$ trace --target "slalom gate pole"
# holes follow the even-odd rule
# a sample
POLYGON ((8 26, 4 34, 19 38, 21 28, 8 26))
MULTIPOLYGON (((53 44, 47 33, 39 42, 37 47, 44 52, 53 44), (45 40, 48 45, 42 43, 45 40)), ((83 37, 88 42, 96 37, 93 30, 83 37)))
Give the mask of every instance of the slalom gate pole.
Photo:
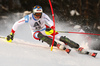
POLYGON ((53 49, 54 42, 55 36, 55 21, 53 9, 52 5, 51 0, 49 0, 49 2, 51 9, 53 21, 53 28, 54 32, 53 35, 53 39, 51 47, 51 52, 53 49))
POLYGON ((58 31, 56 32, 63 33, 70 33, 79 34, 83 34, 92 35, 96 35, 100 36, 100 34, 89 33, 79 32, 74 32, 62 31, 58 31))

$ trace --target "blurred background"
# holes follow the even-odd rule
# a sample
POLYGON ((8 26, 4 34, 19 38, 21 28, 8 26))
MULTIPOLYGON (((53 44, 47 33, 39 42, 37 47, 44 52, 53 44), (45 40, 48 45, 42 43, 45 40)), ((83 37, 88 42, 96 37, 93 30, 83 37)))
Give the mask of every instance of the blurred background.
MULTIPOLYGON (((72 20, 74 24, 80 24, 83 28, 84 26, 87 27, 88 30, 90 26, 91 29, 93 33, 94 32, 96 31, 96 33, 99 33, 100 29, 99 31, 100 27, 100 0, 61 0, 55 1, 57 0, 51 0, 53 6, 54 12, 58 17, 59 15, 59 20, 64 20, 64 22, 68 22, 68 20, 72 20)), ((0 16, 7 15, 7 13, 17 12, 21 12, 26 11, 26 10, 31 11, 33 6, 36 5, 40 5, 42 6, 45 13, 49 13, 50 14, 51 12, 48 0, 0 0, 0 16)), ((2 18, 1 16, 0 18, 2 18)))
MULTIPOLYGON (((100 0, 51 0, 53 7, 55 15, 56 22, 67 24, 71 26, 79 25, 81 26, 81 30, 82 29, 87 33, 91 33, 100 34, 100 0)), ((8 29, 6 29, 10 31, 11 27, 9 28, 6 26, 9 25, 12 21, 12 26, 14 22, 19 19, 23 17, 23 12, 26 11, 32 11, 33 6, 38 5, 42 6, 44 12, 52 17, 51 15, 51 11, 50 6, 48 0, 0 0, 0 25, 1 23, 0 28, 1 28, 3 29, 1 29, 0 30, 0 32, 5 30, 1 30, 6 28, 8 28, 8 29)), ((99 47, 98 50, 100 50, 100 36, 94 35, 89 35, 98 45, 99 43, 99 47)))

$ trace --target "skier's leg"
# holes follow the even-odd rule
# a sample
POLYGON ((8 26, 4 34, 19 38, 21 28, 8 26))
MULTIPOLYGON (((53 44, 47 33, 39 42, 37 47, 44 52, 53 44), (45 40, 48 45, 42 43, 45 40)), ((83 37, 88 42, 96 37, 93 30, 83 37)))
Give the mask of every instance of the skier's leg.
POLYGON ((84 54, 89 54, 89 52, 84 49, 85 48, 80 47, 78 43, 76 43, 68 38, 64 36, 61 36, 59 40, 65 43, 66 44, 67 42, 67 46, 68 44, 71 48, 75 48, 79 53, 84 54))
MULTIPOLYGON (((50 47, 52 44, 52 38, 51 38, 47 36, 51 36, 53 35, 48 35, 44 32, 46 31, 35 31, 37 32, 32 32, 33 36, 36 40, 42 40, 43 43, 43 41, 46 42, 48 44, 49 44, 50 47)), ((54 42, 54 46, 55 46, 59 49, 64 50, 68 53, 72 50, 67 48, 66 49, 65 45, 58 44, 55 40, 54 42)), ((57 36, 56 39, 60 38, 60 36, 57 36)), ((57 34, 56 33, 56 35, 57 35, 57 34)))
MULTIPOLYGON (((66 45, 66 43, 72 48, 76 48, 74 49, 79 50, 77 51, 84 54, 88 54, 94 57, 98 54, 96 53, 92 53, 92 54, 89 52, 85 50, 81 47, 80 47, 78 43, 76 43, 68 38, 61 36, 57 33, 56 35, 55 33, 55 38, 65 43, 66 45), (59 35, 59 36, 58 37, 58 35, 59 35)), ((68 54, 70 51, 71 50, 64 47, 63 48, 68 54)), ((57 47, 61 49, 60 47, 63 45, 56 44, 57 47)), ((52 34, 51 33, 51 35, 52 35, 52 34)))
MULTIPOLYGON (((45 42, 51 46, 52 42, 52 38, 47 37, 49 36, 45 36, 41 33, 37 33, 39 34, 37 35, 39 39, 45 42)), ((71 50, 66 48, 65 45, 57 44, 56 40, 55 42, 54 40, 54 46, 55 46, 59 49, 64 50, 68 53, 70 53, 71 50)))

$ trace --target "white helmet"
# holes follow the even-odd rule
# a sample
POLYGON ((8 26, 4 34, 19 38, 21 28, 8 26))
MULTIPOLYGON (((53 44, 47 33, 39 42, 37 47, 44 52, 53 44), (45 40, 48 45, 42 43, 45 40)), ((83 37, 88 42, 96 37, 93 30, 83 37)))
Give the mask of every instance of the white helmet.
POLYGON ((35 6, 34 6, 33 10, 33 14, 37 16, 41 16, 43 11, 41 6, 37 5, 35 6))

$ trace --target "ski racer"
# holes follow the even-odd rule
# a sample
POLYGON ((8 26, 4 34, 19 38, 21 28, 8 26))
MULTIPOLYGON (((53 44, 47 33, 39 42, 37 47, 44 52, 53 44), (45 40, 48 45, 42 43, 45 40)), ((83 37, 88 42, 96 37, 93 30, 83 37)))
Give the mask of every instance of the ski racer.
MULTIPOLYGON (((41 6, 37 5, 35 7, 34 5, 33 12, 31 14, 27 15, 21 19, 15 22, 15 23, 12 28, 11 32, 7 37, 7 41, 11 41, 15 38, 14 37, 15 32, 19 26, 25 23, 28 23, 29 24, 32 31, 32 34, 35 39, 44 41, 45 42, 51 46, 52 42, 52 38, 50 37, 52 37, 54 32, 52 28, 53 28, 53 22, 49 17, 47 14, 43 13, 43 10, 41 6)), ((84 49, 83 48, 79 46, 80 45, 76 43, 65 36, 61 36, 58 32, 55 32, 55 39, 60 41, 66 44, 72 48, 74 48, 80 52, 80 53, 89 54, 89 52, 88 51, 84 51, 84 49)), ((58 47, 59 49, 63 49, 64 50, 68 53, 72 50, 67 48, 63 45, 59 44, 55 41, 54 42, 54 46, 58 47)), ((95 54, 92 55, 95 56, 95 54)))

